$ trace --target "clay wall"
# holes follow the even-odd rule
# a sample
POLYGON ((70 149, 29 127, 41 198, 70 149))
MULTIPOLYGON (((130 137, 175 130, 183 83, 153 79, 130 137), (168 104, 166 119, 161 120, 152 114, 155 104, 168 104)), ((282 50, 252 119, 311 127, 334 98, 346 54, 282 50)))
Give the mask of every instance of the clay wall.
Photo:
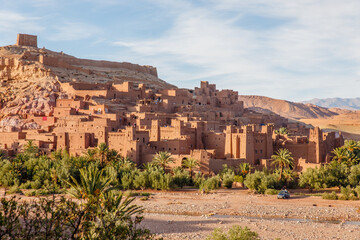
POLYGON ((19 141, 20 140, 24 140, 26 137, 26 133, 22 132, 0 132, 0 148, 5 149, 13 149, 17 148, 17 144, 19 141))
POLYGON ((38 48, 37 47, 37 36, 33 35, 23 34, 18 34, 17 37, 16 45, 19 46, 29 46, 38 48))
POLYGON ((204 134, 204 148, 207 149, 215 149, 216 151, 216 153, 215 158, 220 159, 224 159, 225 157, 225 146, 226 138, 224 133, 209 132, 206 134, 204 134))
POLYGON ((120 63, 119 62, 101 61, 84 59, 80 59, 72 57, 63 57, 61 60, 71 65, 75 65, 85 67, 89 67, 110 68, 122 68, 140 72, 150 74, 156 77, 158 77, 156 68, 151 66, 141 66, 141 65, 124 62, 120 63))
POLYGON ((83 109, 85 105, 85 103, 84 102, 80 100, 68 99, 57 99, 56 102, 56 107, 70 107, 76 109, 83 109))

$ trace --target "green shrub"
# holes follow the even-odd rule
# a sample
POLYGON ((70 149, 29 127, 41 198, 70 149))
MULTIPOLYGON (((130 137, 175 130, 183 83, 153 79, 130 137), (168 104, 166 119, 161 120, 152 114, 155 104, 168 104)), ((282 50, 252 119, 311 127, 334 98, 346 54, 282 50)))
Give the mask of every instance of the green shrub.
POLYGON ((201 184, 203 184, 204 180, 205 182, 205 177, 200 173, 196 173, 193 180, 194 184, 194 185, 196 188, 200 188, 201 184))
POLYGON ((15 185, 11 187, 10 188, 7 192, 9 194, 22 194, 22 192, 18 185, 15 185))
POLYGON ((235 175, 234 178, 234 182, 243 183, 244 181, 244 177, 243 176, 235 175))
POLYGON ((234 172, 226 172, 226 173, 222 175, 222 186, 230 189, 231 187, 232 189, 232 185, 234 181, 234 172))
POLYGON ((325 169, 322 167, 318 168, 310 168, 306 169, 306 171, 301 174, 300 177, 299 186, 302 187, 307 187, 311 191, 314 189, 319 189, 324 187, 325 186, 325 180, 326 176, 324 175, 325 169))
POLYGON ((123 189, 133 189, 133 184, 134 176, 130 173, 125 173, 121 178, 121 184, 123 189))
POLYGON ((31 191, 26 191, 25 194, 27 196, 35 196, 36 194, 36 190, 29 190, 31 191))
POLYGON ((277 195, 279 192, 279 190, 268 188, 270 189, 266 189, 265 192, 266 195, 277 195))
POLYGON ((173 183, 178 187, 182 188, 184 186, 188 185, 190 182, 190 177, 189 172, 180 167, 178 167, 173 170, 173 183))
POLYGON ((35 180, 37 181, 32 181, 31 184, 31 188, 34 189, 40 189, 42 186, 42 182, 41 184, 40 180, 35 180))
POLYGON ((31 181, 27 181, 26 183, 22 183, 19 187, 21 189, 31 189, 31 181))
POLYGON ((322 195, 322 199, 335 200, 339 199, 338 198, 338 197, 335 191, 334 191, 330 193, 324 192, 322 195))
POLYGON ((261 239, 259 238, 257 233, 252 231, 249 228, 245 227, 243 228, 239 226, 235 225, 236 226, 231 227, 227 233, 224 233, 222 229, 218 228, 213 231, 206 239, 209 240, 257 240, 261 239))
POLYGON ((218 176, 214 176, 214 177, 209 178, 202 182, 200 186, 200 189, 206 192, 208 192, 212 190, 218 189, 219 188, 221 184, 220 180, 218 176))
POLYGON ((281 180, 279 180, 279 175, 275 173, 273 174, 267 174, 264 172, 256 171, 252 174, 248 174, 244 182, 247 188, 248 188, 257 192, 261 194, 265 193, 266 189, 270 188, 271 189, 281 189, 282 185, 283 185, 281 180))
POLYGON ((347 187, 342 187, 340 188, 341 192, 342 195, 341 195, 339 199, 342 200, 350 200, 351 197, 352 199, 353 191, 352 189, 349 184, 347 187))
POLYGON ((360 185, 360 164, 357 165, 353 166, 352 166, 350 170, 350 174, 348 176, 349 184, 354 187, 360 185))
POLYGON ((135 189, 143 189, 151 187, 149 180, 148 173, 147 171, 142 171, 144 172, 141 172, 137 175, 135 177, 133 183, 135 189))
POLYGON ((357 197, 359 197, 360 199, 360 185, 359 185, 355 187, 354 192, 356 193, 357 197))
POLYGON ((139 194, 141 195, 139 196, 144 196, 148 197, 152 194, 147 192, 143 192, 139 194))

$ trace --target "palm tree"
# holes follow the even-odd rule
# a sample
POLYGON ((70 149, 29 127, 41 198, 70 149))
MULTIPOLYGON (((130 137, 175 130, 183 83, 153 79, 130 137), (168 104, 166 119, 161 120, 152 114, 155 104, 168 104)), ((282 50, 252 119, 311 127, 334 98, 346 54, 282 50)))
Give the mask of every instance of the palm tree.
POLYGON ((75 178, 71 176, 72 181, 67 182, 70 186, 69 194, 79 199, 86 199, 90 201, 95 201, 99 199, 105 193, 111 190, 109 186, 112 181, 111 177, 107 176, 108 175, 104 176, 104 169, 100 170, 92 164, 87 167, 79 170, 80 172, 80 183, 75 178))
POLYGON ((159 152, 154 156, 153 161, 154 163, 160 166, 165 170, 167 165, 174 162, 173 158, 171 157, 171 153, 169 153, 165 151, 166 152, 159 152))
POLYGON ((28 140, 26 145, 24 147, 24 153, 31 156, 34 156, 39 153, 39 148, 34 144, 33 140, 28 140))
POLYGON ((335 148, 332 152, 334 155, 332 159, 335 160, 337 160, 339 162, 347 161, 348 156, 347 151, 348 150, 342 147, 338 147, 340 148, 335 148))
POLYGON ((196 159, 192 158, 186 158, 182 161, 182 165, 184 168, 188 168, 190 172, 190 176, 192 180, 193 170, 193 169, 199 167, 200 165, 198 161, 196 159))
POLYGON ((291 151, 290 153, 289 150, 285 148, 284 148, 277 150, 276 154, 272 155, 271 157, 274 161, 273 160, 272 165, 278 165, 278 166, 280 169, 280 175, 279 179, 281 179, 284 168, 294 167, 293 166, 294 160, 291 155, 291 151))
POLYGON ((97 149, 88 148, 86 152, 85 153, 85 157, 90 161, 95 161, 97 153, 97 149))
POLYGON ((248 163, 241 163, 239 166, 239 171, 241 175, 246 176, 249 172, 250 174, 250 172, 253 167, 248 163))
POLYGON ((98 146, 97 151, 97 153, 100 159, 100 163, 103 164, 106 160, 107 162, 108 155, 110 150, 109 149, 107 145, 105 144, 107 143, 102 143, 98 146))
POLYGON ((287 128, 283 127, 282 127, 277 130, 275 130, 275 133, 281 135, 288 135, 288 131, 287 128))

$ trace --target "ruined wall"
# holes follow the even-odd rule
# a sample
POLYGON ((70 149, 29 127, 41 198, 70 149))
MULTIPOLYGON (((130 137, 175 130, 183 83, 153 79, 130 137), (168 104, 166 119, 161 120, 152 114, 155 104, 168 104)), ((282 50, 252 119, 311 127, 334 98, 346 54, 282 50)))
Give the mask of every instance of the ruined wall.
POLYGON ((33 35, 23 34, 18 34, 17 37, 16 45, 19 46, 29 46, 38 48, 37 47, 37 36, 33 35))

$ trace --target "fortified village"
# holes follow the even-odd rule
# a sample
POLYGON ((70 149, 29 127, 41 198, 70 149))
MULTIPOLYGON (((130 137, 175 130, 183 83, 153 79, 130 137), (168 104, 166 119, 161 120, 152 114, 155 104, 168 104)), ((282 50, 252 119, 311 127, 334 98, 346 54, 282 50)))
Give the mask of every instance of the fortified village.
POLYGON ((43 99, 48 99, 49 110, 32 112, 27 105, 8 104, 13 99, 7 99, 5 95, 1 95, 0 118, 4 120, 0 128, 0 149, 7 155, 13 155, 21 151, 27 141, 32 140, 45 153, 65 148, 72 155, 83 155, 88 148, 95 148, 101 143, 105 143, 111 148, 140 165, 151 161, 156 152, 165 151, 171 153, 175 161, 174 165, 181 165, 182 160, 189 157, 197 159, 201 165, 201 171, 205 173, 218 172, 224 163, 234 167, 243 162, 249 163, 257 168, 270 167, 271 157, 278 148, 288 148, 292 153, 298 171, 331 161, 331 150, 344 144, 342 135, 334 132, 324 132, 317 127, 309 128, 276 115, 257 113, 244 108, 243 102, 238 100, 238 92, 231 90, 217 90, 215 85, 202 80, 199 87, 192 90, 177 88, 158 79, 156 68, 125 63, 119 63, 78 59, 61 53, 54 53, 49 50, 37 48, 37 36, 19 34, 16 45, 7 47, 7 51, 18 49, 17 57, 12 56, 0 58, 0 89, 15 80, 14 70, 24 71, 35 63, 32 74, 36 74, 42 77, 51 77, 56 80, 43 99), (101 68, 110 69, 108 74, 119 70, 135 72, 135 75, 147 76, 144 82, 133 76, 112 77, 113 81, 82 81, 80 75, 90 76, 96 74, 99 80, 103 76, 95 71, 101 68), (59 77, 54 75, 61 68, 73 73, 72 77, 59 77), (288 127, 290 135, 275 134, 274 129, 282 126, 288 127), (25 125, 18 126, 3 123, 12 119, 26 121, 25 125), (4 111, 12 107, 15 111, 4 111))

